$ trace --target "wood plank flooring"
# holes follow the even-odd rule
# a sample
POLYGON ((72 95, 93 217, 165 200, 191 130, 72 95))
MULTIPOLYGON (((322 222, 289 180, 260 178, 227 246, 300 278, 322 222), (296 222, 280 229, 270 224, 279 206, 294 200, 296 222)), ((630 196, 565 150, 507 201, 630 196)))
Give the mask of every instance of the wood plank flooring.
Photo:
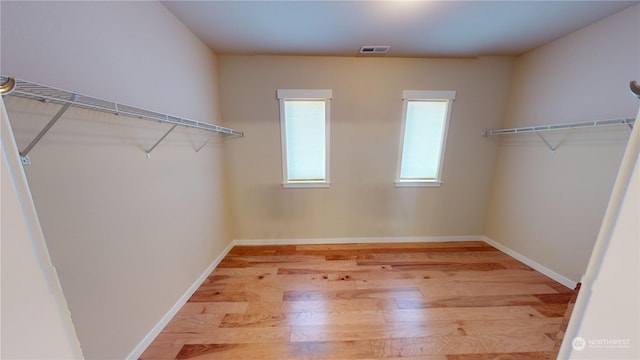
POLYGON ((554 359, 558 351, 568 306, 574 292, 481 241, 463 242, 370 244, 258 246, 235 246, 144 353, 140 359, 398 359, 453 360, 518 359, 554 359))

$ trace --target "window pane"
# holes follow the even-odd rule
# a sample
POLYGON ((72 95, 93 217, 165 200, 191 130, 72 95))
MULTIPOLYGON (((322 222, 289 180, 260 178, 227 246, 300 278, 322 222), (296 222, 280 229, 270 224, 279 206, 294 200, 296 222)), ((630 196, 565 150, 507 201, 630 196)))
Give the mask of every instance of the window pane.
POLYGON ((285 100, 285 122, 287 167, 288 181, 317 180, 325 180, 325 100, 285 100))
POLYGON ((408 101, 407 106, 405 125, 401 167, 400 174, 400 179, 405 180, 414 180, 437 179, 443 140, 447 110, 447 101, 408 101))

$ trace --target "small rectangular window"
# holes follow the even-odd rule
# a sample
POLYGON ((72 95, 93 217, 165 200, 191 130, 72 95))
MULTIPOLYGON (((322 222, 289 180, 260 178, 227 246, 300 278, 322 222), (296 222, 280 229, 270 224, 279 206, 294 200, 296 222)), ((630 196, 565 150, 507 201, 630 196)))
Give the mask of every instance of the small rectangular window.
POLYGON ((282 147, 283 179, 283 187, 328 187, 330 183, 329 178, 329 130, 330 100, 332 96, 332 90, 289 90, 281 89, 276 92, 280 105, 280 112, 282 147))
POLYGON ((455 99, 456 91, 403 91, 403 113, 400 158, 395 186, 441 186, 441 171, 452 101, 455 99))

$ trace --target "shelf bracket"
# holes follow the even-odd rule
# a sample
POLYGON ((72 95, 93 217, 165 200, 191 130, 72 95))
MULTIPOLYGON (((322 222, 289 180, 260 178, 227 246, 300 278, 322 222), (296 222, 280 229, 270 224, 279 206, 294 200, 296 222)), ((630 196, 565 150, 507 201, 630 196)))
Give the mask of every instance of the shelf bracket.
POLYGON ((146 157, 149 158, 151 157, 151 152, 168 136, 177 126, 177 124, 174 124, 155 144, 149 149, 146 152, 146 157))
POLYGON ((552 153, 556 153, 555 152, 558 147, 558 145, 557 144, 554 148, 546 139, 546 138, 537 131, 534 132, 542 139, 542 140, 545 144, 550 150, 552 153))
POLYGON ((215 136, 211 136, 213 137, 210 137, 201 145, 195 149, 196 154, 198 152, 208 144, 215 136))
POLYGON ((45 135, 49 131, 68 109, 71 105, 71 102, 75 101, 76 97, 76 94, 73 94, 69 100, 70 102, 65 104, 53 117, 45 126, 35 137, 25 149, 20 152, 21 161, 23 165, 29 165, 31 164, 30 160, 28 156, 29 153, 45 135))

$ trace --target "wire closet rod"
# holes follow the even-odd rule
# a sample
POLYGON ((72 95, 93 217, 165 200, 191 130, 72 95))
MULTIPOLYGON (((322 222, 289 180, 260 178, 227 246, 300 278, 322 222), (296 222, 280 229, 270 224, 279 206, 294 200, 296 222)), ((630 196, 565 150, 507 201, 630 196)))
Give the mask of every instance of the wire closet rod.
MULTIPOLYGON (((545 131, 589 127, 607 126, 614 125, 627 125, 632 128, 636 118, 622 118, 620 119, 616 119, 592 121, 585 122, 571 123, 552 125, 547 125, 527 127, 510 128, 506 129, 486 130, 481 133, 484 136, 525 133, 533 132, 538 133, 538 135, 542 137, 538 132, 545 131)), ((629 88, 632 94, 640 100, 640 84, 636 81, 629 81, 629 88)))
POLYGON ((513 134, 535 132, 577 128, 590 127, 595 127, 617 125, 626 125, 631 126, 635 122, 635 118, 622 118, 620 119, 616 119, 602 120, 583 122, 561 124, 514 128, 490 130, 485 130, 482 134, 485 136, 509 134, 513 134))
POLYGON ((70 106, 108 113, 115 115, 119 115, 177 125, 225 134, 231 135, 244 136, 243 132, 222 126, 190 120, 185 118, 169 115, 140 108, 122 104, 85 95, 44 85, 34 83, 1 75, 0 78, 3 86, 11 86, 6 84, 14 84, 11 89, 2 89, 3 95, 10 95, 63 105, 70 104, 70 106))

